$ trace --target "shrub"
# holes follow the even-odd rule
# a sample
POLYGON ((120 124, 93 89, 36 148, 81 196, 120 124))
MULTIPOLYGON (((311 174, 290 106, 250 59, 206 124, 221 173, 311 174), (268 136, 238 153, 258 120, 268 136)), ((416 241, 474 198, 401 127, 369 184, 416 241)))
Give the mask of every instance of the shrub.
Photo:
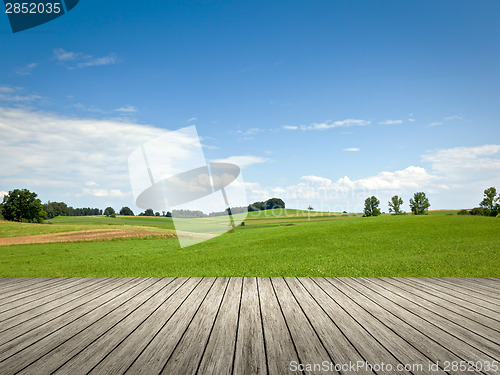
POLYGON ((484 209, 481 207, 477 207, 473 208, 470 212, 471 215, 482 216, 484 216, 484 209))
POLYGON ((459 213, 456 214, 461 215, 468 215, 470 214, 468 210, 463 209, 457 212, 459 213))

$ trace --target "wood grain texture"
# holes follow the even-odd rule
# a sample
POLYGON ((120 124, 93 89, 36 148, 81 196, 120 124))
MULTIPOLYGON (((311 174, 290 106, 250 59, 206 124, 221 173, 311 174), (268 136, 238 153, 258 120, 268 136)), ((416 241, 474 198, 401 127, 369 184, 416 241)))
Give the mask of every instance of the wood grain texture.
MULTIPOLYGON (((252 374, 410 374, 465 374, 461 370, 444 369, 444 361, 500 361, 500 279, 494 278, 253 278, 0 278, 0 374, 6 374, 252 374), (381 371, 371 367, 382 363, 393 366, 391 370, 381 371), (439 366, 431 371, 427 365, 438 362, 439 366), (417 366, 410 369, 398 366, 402 364, 417 366)), ((483 368, 481 372, 470 368, 467 374, 500 374, 483 368)))

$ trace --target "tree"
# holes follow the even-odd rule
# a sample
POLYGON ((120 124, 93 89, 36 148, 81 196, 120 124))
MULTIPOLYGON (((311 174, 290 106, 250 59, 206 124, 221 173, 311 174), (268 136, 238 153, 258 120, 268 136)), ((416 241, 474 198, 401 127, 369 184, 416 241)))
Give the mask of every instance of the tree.
POLYGON ((114 209, 112 207, 108 207, 104 210, 104 214, 107 218, 108 217, 113 214, 116 214, 114 209))
POLYGON ((314 209, 310 204, 307 209, 310 211, 313 211, 314 209))
POLYGON ((154 211, 151 209, 146 209, 144 213, 144 216, 154 216, 154 211))
POLYGON ((285 208, 285 204, 283 200, 279 198, 271 198, 265 202, 265 208, 263 209, 275 209, 280 208, 284 209, 285 208))
POLYGON ((389 212, 394 212, 395 215, 400 215, 405 213, 401 210, 401 204, 402 206, 403 202, 402 198, 396 195, 391 198, 391 201, 388 202, 389 210, 389 212))
POLYGON ((497 192, 495 187, 490 187, 484 191, 484 198, 479 205, 484 209, 484 216, 495 216, 499 213, 500 209, 500 193, 497 198, 497 192))
POLYGON ((37 194, 26 189, 15 189, 3 197, 3 202, 0 206, 0 210, 3 217, 7 220, 20 222, 22 221, 42 223, 46 213, 43 208, 41 201, 37 198, 37 194))
POLYGON ((119 213, 121 215, 130 216, 134 216, 134 214, 133 212, 129 207, 125 206, 126 207, 122 207, 119 213))
POLYGON ((373 197, 370 197, 365 200, 364 217, 374 216, 378 216, 381 213, 379 208, 378 207, 380 203, 380 202, 375 196, 371 196, 373 197))
POLYGON ((424 192, 416 192, 418 193, 414 193, 414 198, 410 199, 410 207, 413 214, 418 215, 423 215, 427 214, 428 209, 430 205, 429 201, 424 192))

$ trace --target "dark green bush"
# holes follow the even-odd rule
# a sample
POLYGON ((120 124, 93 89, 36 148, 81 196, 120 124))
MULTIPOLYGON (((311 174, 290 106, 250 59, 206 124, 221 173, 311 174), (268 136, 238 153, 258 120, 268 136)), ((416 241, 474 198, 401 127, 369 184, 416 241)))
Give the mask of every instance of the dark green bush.
POLYGON ((486 215, 485 214, 484 209, 480 207, 474 207, 470 212, 471 215, 482 216, 486 215))
POLYGON ((470 214, 468 210, 463 209, 457 212, 459 213, 456 214, 461 215, 468 215, 470 214))

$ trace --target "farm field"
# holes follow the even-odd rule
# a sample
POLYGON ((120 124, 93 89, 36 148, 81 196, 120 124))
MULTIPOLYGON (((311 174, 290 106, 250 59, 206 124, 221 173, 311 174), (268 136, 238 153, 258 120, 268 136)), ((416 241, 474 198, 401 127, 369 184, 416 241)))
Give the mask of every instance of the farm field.
MULTIPOLYGON (((187 248, 180 248, 175 237, 114 238, 75 242, 46 243, 0 246, 0 276, 401 276, 500 276, 497 265, 500 260, 500 220, 488 217, 457 216, 455 211, 432 211, 426 216, 397 216, 385 215, 365 219, 358 214, 322 213, 287 210, 280 212, 264 211, 250 212, 244 227, 238 227, 235 231, 187 248)), ((170 234, 175 230, 171 218, 151 217, 122 217, 113 218, 89 217, 60 217, 50 220, 51 224, 29 224, 0 221, 0 238, 81 231, 111 229, 170 234)))

